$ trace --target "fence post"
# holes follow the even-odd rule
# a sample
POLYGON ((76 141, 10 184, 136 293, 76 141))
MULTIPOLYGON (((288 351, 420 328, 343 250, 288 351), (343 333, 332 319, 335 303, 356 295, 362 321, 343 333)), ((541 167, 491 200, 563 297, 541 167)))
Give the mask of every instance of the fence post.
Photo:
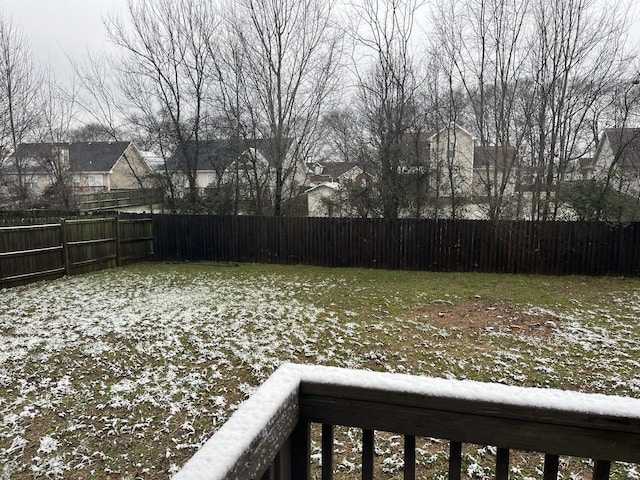
POLYGON ((116 266, 121 266, 121 237, 120 222, 118 216, 114 217, 115 222, 115 226, 116 248, 116 266))
POLYGON ((68 276, 70 273, 69 250, 68 249, 68 236, 66 222, 65 218, 61 218, 60 221, 62 238, 63 252, 64 274, 68 276))

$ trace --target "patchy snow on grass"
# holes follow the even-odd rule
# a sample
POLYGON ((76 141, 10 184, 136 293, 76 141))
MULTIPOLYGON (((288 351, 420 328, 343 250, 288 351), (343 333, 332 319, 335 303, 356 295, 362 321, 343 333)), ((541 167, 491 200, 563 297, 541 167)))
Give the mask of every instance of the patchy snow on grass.
POLYGON ((337 314, 297 299, 291 289, 317 287, 313 285, 290 285, 276 278, 224 279, 213 271, 187 274, 167 269, 151 276, 125 268, 2 291, 0 311, 0 362, 2 366, 0 404, 0 464, 4 466, 0 478, 11 478, 19 473, 31 478, 60 478, 68 470, 85 472, 76 478, 147 473, 151 476, 172 472, 202 445, 240 403, 285 360, 297 358, 332 357, 335 350, 319 346, 339 344, 351 335, 351 328, 338 325, 337 314))
MULTIPOLYGON (((557 325, 547 337, 516 336, 494 331, 464 329, 405 318, 390 313, 401 300, 398 291, 372 292, 370 284, 355 285, 336 270, 327 270, 327 277, 291 274, 232 273, 221 269, 159 265, 105 271, 0 291, 0 479, 43 478, 168 478, 211 437, 237 408, 282 363, 287 361, 533 386, 553 387, 639 397, 640 393, 637 314, 640 310, 640 294, 633 292, 615 298, 608 307, 575 304, 571 311, 545 312, 557 325), (340 292, 341 298, 333 301, 334 292, 340 292)), ((349 428, 336 438, 336 466, 346 477, 358 475, 358 436, 349 428)), ((396 479, 402 476, 396 437, 392 436, 376 445, 383 469, 396 479)), ((418 461, 426 467, 444 462, 435 442, 426 439, 418 451, 418 461)), ((484 469, 473 462, 466 468, 471 475, 482 478, 484 469)), ((420 295, 415 307, 439 299, 420 295)), ((636 466, 624 474, 637 479, 636 466)))

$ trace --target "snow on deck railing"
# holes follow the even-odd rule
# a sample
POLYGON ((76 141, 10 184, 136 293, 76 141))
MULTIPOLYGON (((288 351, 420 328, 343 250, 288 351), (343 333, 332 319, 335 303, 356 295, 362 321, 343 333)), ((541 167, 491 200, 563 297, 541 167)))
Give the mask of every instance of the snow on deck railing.
POLYGON ((611 460, 640 463, 640 399, 546 389, 522 387, 315 366, 284 364, 231 417, 223 426, 185 465, 173 478, 177 480, 252 479, 309 479, 310 423, 322 423, 322 479, 332 479, 333 425, 363 428, 363 450, 362 479, 373 478, 373 430, 405 434, 405 479, 415 478, 415 435, 450 440, 449 477, 460 478, 461 442, 496 446, 496 478, 507 478, 509 471, 509 450, 514 449, 545 453, 545 478, 557 478, 559 455, 592 458, 595 462, 593 478, 608 478, 611 460))

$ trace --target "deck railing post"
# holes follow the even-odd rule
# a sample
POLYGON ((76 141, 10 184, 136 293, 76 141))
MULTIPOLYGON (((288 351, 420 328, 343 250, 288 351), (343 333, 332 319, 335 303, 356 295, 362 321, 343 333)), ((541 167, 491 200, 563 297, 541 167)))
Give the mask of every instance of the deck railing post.
POLYGON ((558 475, 559 463, 559 455, 546 454, 545 457, 544 467, 543 480, 557 480, 558 475))
POLYGON ((505 448, 498 448, 496 455, 496 480, 508 480, 509 472, 509 459, 510 453, 509 449, 505 448))
POLYGON ((275 480, 289 480, 291 477, 290 466, 291 462, 290 455, 290 441, 285 442, 286 448, 281 449, 276 456, 273 463, 273 472, 275 480))
POLYGON ((608 480, 609 478, 611 465, 611 461, 595 460, 593 472, 593 480, 608 480))
POLYGON ((291 440, 289 437, 285 442, 273 461, 272 469, 275 480, 292 480, 291 467, 292 460, 291 451, 291 440))
POLYGON ((291 447, 291 478, 297 480, 310 480, 310 423, 305 421, 300 421, 294 429, 290 437, 291 447))
POLYGON ((322 424, 322 480, 332 480, 333 476, 333 450, 334 428, 333 424, 322 424))
POLYGON ((461 476, 462 460, 462 443, 455 441, 451 441, 449 451, 449 474, 448 476, 449 480, 460 480, 461 476))
POLYGON ((373 473, 374 441, 374 431, 369 429, 364 429, 363 432, 362 457, 362 480, 373 480, 373 473))
POLYGON ((416 440, 415 436, 409 435, 404 435, 404 480, 415 480, 416 464, 416 458, 415 454, 416 440))

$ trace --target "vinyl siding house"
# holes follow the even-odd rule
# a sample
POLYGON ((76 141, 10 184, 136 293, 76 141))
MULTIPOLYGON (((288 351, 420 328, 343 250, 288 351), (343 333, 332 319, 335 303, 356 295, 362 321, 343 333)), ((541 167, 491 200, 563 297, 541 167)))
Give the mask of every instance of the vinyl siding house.
POLYGON ((20 144, 16 150, 6 161, 2 171, 6 187, 10 188, 20 183, 27 187, 33 197, 41 196, 48 187, 58 182, 68 182, 74 193, 108 192, 114 190, 130 190, 142 188, 150 171, 138 150, 132 142, 83 142, 61 143, 32 143, 20 144))
MULTIPOLYGON (((185 172, 190 170, 194 171, 196 188, 205 196, 217 195, 219 191, 224 195, 234 197, 229 200, 235 205, 233 213, 255 213, 257 203, 267 208, 276 184, 278 162, 274 141, 270 139, 217 139, 213 140, 189 141, 182 150, 178 149, 170 160, 171 169, 184 177, 182 182, 186 188, 188 184, 185 172), (188 164, 185 155, 189 160, 188 164)), ((284 180, 283 185, 283 198, 295 198, 307 181, 306 169, 303 163, 299 162, 294 153, 295 147, 293 140, 288 138, 285 147, 287 153, 282 168, 284 180)))
POLYGON ((355 214, 349 206, 345 204, 343 195, 346 184, 354 184, 360 187, 365 187, 370 184, 375 175, 366 165, 350 162, 315 162, 307 165, 308 171, 308 187, 304 193, 307 200, 307 215, 311 217, 347 217, 355 214))
POLYGON ((445 197, 453 188, 456 195, 466 197, 471 195, 474 176, 474 138, 470 133, 460 126, 453 123, 447 127, 427 135, 426 141, 428 156, 427 160, 430 170, 433 174, 430 183, 431 190, 438 189, 445 197))
MULTIPOLYGON (((196 184, 198 188, 203 189, 244 175, 252 169, 259 176, 272 176, 276 167, 273 142, 268 139, 235 140, 231 139, 217 139, 213 140, 188 141, 185 147, 186 154, 195 168, 196 184)), ((303 167, 294 165, 292 156, 289 152, 285 167, 293 170, 292 181, 302 184, 307 180, 303 167)), ((184 153, 179 148, 168 162, 173 170, 184 172, 186 166, 184 153)), ((290 151, 293 143, 289 139, 287 147, 290 151)))
POLYGON ((308 210, 307 215, 310 217, 329 217, 342 216, 342 209, 338 208, 340 200, 340 185, 336 182, 327 182, 318 183, 304 192, 307 198, 307 204, 308 210))
MULTIPOLYGON (((437 131, 420 133, 415 135, 409 134, 404 138, 401 146, 402 156, 397 172, 406 179, 406 189, 424 192, 427 198, 439 195, 443 198, 451 194, 452 189, 456 196, 466 197, 471 195, 474 176, 474 140, 472 135, 460 126, 452 124, 437 131)), ((370 165, 344 162, 308 163, 309 189, 305 192, 308 198, 308 216, 347 216, 353 213, 346 205, 341 208, 338 204, 346 184, 352 181, 363 187, 376 181, 376 170, 370 165)), ((401 216, 410 216, 410 208, 401 216)))
POLYGON ((640 128, 612 128, 603 130, 596 151, 592 161, 585 165, 583 170, 591 174, 593 178, 600 182, 608 182, 611 188, 619 193, 636 197, 640 196, 640 128))
POLYGON ((318 185, 328 183, 335 183, 340 184, 349 181, 357 181, 361 184, 367 183, 367 177, 371 174, 365 174, 365 167, 357 163, 349 162, 328 162, 322 163, 316 162, 308 165, 308 179, 309 183, 312 187, 318 185))

